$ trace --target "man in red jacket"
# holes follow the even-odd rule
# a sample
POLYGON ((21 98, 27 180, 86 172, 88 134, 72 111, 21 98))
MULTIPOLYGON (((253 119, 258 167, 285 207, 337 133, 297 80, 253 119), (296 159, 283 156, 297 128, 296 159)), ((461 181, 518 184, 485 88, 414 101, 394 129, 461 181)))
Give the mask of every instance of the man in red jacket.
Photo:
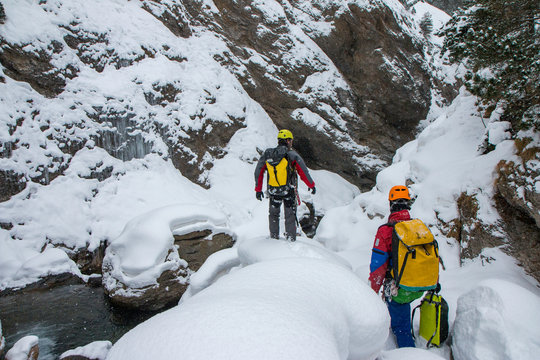
MULTIPOLYGON (((385 290, 385 296, 391 318, 391 327, 397 341, 399 347, 416 347, 411 332, 411 310, 410 303, 423 295, 423 291, 410 291, 400 288, 396 288, 392 279, 387 276, 391 260, 393 227, 386 225, 382 225, 378 230, 375 239, 371 257, 369 281, 371 287, 377 293, 384 284, 385 290)), ((407 187, 399 185, 392 187, 389 193, 390 209, 391 213, 387 223, 395 223, 411 219, 409 212, 411 203, 411 199, 407 187)))
POLYGON ((286 238, 290 241, 296 241, 296 200, 297 173, 314 195, 316 191, 315 184, 303 160, 297 152, 292 149, 293 137, 291 131, 284 129, 279 131, 278 136, 278 146, 275 148, 270 148, 265 151, 259 160, 254 173, 255 183, 256 198, 261 201, 264 196, 262 191, 264 175, 267 170, 272 158, 279 159, 285 158, 287 165, 287 174, 285 183, 280 186, 273 186, 267 181, 267 189, 270 201, 269 210, 269 222, 270 238, 279 239, 279 221, 282 201, 284 205, 286 238))

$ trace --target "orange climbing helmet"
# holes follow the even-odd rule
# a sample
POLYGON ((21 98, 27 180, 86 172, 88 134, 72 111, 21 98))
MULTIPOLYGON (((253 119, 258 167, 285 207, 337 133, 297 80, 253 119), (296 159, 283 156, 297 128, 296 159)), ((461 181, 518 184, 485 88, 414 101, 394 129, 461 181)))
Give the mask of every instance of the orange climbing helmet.
POLYGON ((389 201, 393 201, 398 199, 402 199, 411 200, 411 199, 408 188, 406 186, 400 185, 396 185, 391 188, 389 194, 389 201))

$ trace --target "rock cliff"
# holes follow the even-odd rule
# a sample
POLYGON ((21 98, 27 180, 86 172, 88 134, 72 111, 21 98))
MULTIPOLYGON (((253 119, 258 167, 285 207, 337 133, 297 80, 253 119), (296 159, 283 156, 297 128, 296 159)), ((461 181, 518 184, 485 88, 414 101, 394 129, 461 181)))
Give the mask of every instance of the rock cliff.
MULTIPOLYGON (((125 22, 103 27, 98 25, 78 5, 60 1, 44 1, 27 7, 28 16, 42 17, 52 33, 24 41, 0 35, 0 59, 3 82, 14 80, 30 85, 15 111, 5 114, 7 135, 1 138, 1 156, 10 164, 0 169, 1 201, 23 190, 28 181, 46 184, 67 169, 74 154, 86 146, 99 146, 122 161, 155 153, 170 158, 186 178, 208 187, 205 172, 212 167, 213 160, 224 156, 227 144, 236 131, 246 126, 246 108, 228 109, 219 103, 229 89, 201 86, 192 94, 180 75, 151 80, 134 74, 132 96, 126 97, 96 85, 89 90, 95 100, 86 104, 79 86, 94 71, 107 81, 119 73, 144 71, 143 65, 163 58, 172 71, 179 66, 196 68, 197 57, 190 50, 189 44, 210 36, 219 48, 209 54, 225 73, 234 76, 251 98, 258 102, 278 127, 291 129, 295 135, 296 147, 311 168, 332 170, 365 189, 372 186, 376 173, 391 160, 395 149, 414 137, 417 123, 426 117, 438 81, 430 71, 424 42, 404 8, 376 0, 347 4, 322 1, 279 1, 272 7, 250 1, 146 1, 114 4, 108 11, 126 11, 128 7, 140 7, 137 18, 119 18, 125 22), (21 134, 30 128, 41 140, 39 147, 26 142, 21 134), (144 40, 135 29, 142 23, 154 36, 144 40), (199 108, 187 108, 187 96, 198 98, 199 108), (25 152, 41 152, 39 159, 29 160, 25 152), (162 117, 176 118, 175 122, 163 122, 162 117), (179 44, 185 44, 185 49, 178 49, 179 44)), ((90 177, 101 178, 111 176, 105 171, 93 171, 90 177)), ((87 5, 91 15, 99 16, 99 9, 87 5)), ((5 26, 9 28, 9 10, 5 26)))

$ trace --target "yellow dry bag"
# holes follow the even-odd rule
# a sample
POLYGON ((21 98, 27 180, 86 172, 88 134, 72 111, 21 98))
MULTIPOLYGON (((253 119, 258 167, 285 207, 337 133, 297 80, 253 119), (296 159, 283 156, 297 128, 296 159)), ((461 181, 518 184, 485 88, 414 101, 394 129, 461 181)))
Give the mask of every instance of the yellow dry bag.
POLYGON ((439 259, 437 242, 427 226, 420 219, 414 219, 391 224, 394 228, 392 242, 392 275, 399 287, 409 291, 419 291, 435 289, 438 282, 439 272, 439 259))
POLYGON ((434 346, 439 347, 448 338, 448 305, 444 298, 440 295, 429 292, 422 300, 420 304, 413 310, 411 324, 413 326, 414 315, 417 308, 420 307, 420 320, 419 335, 427 341, 426 347, 434 346))
POLYGON ((266 163, 268 174, 268 185, 272 187, 278 187, 287 185, 288 177, 288 163, 287 158, 283 157, 280 162, 274 165, 267 161, 266 163))

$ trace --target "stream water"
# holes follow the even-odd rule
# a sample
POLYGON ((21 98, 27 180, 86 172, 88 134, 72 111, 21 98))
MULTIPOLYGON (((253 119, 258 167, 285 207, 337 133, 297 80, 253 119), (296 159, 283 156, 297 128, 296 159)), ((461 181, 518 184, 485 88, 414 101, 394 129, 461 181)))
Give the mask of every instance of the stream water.
POLYGON ((0 297, 0 318, 2 325, 3 335, 6 340, 6 351, 12 347, 14 343, 24 336, 29 335, 35 335, 39 337, 39 360, 57 360, 62 353, 68 350, 100 340, 108 340, 113 343, 133 327, 151 317, 156 313, 133 312, 117 309, 111 306, 103 292, 102 288, 92 288, 85 285, 65 285, 53 289, 14 294, 0 297))

